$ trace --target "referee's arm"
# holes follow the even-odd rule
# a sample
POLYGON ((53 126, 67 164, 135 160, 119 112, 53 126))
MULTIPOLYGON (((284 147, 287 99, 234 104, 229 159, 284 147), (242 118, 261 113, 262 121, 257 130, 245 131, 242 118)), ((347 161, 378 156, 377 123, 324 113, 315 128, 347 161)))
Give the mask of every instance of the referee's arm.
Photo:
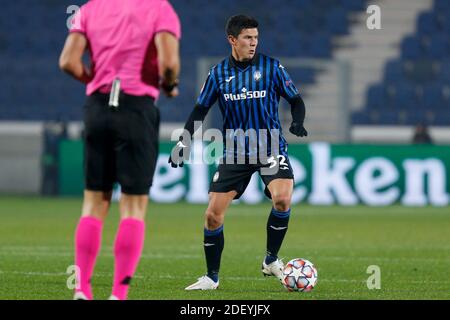
POLYGON ((86 84, 92 80, 92 73, 90 69, 86 66, 84 64, 82 60, 83 55, 88 46, 88 42, 86 38, 82 33, 75 32, 69 34, 67 38, 63 49, 59 59, 59 65, 60 69, 67 73, 76 79, 86 84))
POLYGON ((180 70, 179 41, 171 32, 158 32, 155 37, 155 45, 157 50, 158 60, 159 74, 161 81, 161 87, 168 97, 174 97, 178 95, 178 91, 177 87, 178 83, 178 78, 180 70))

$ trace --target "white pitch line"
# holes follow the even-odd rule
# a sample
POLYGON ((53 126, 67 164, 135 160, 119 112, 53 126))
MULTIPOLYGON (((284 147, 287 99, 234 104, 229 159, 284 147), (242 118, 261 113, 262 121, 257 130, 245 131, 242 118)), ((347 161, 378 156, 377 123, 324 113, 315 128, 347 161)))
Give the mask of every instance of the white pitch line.
MULTIPOLYGON (((422 253, 427 250, 439 250, 446 251, 450 250, 450 246, 446 245, 432 246, 420 246, 422 247, 414 246, 397 244, 393 244, 387 247, 383 246, 384 247, 370 245, 358 246, 360 245, 347 246, 349 245, 335 246, 324 246, 320 247, 320 251, 314 250, 314 252, 320 252, 336 250, 336 249, 343 250, 356 251, 354 250, 361 251, 365 250, 367 251, 384 249, 383 250, 393 251, 402 250, 422 253)), ((29 250, 38 251, 53 251, 74 250, 73 246, 32 246, 34 245, 26 246, 13 246, 1 246, 0 250, 14 250, 19 251, 23 250, 25 251, 29 250)), ((202 243, 193 245, 183 246, 184 249, 192 251, 202 249, 202 243)), ((109 245, 102 245, 102 250, 106 250, 113 251, 113 246, 109 245)), ((238 248, 245 249, 254 250, 254 246, 242 246, 242 245, 238 248)), ((294 246, 290 246, 291 251, 297 248, 294 246)), ((297 249, 302 250, 301 244, 297 249)))
MULTIPOLYGON (((376 257, 354 256, 325 256, 318 255, 320 260, 345 261, 351 262, 356 261, 366 261, 372 264, 383 262, 388 262, 392 263, 397 262, 403 262, 422 261, 426 260, 427 262, 442 263, 450 262, 450 257, 440 258, 429 258, 425 256, 417 257, 376 257)), ((5 250, 1 247, 0 251, 0 255, 7 256, 9 255, 14 256, 23 256, 62 257, 73 257, 74 255, 73 251, 66 252, 64 251, 59 251, 37 252, 31 249, 29 250, 21 250, 17 251, 13 250, 5 250)), ((165 254, 161 253, 154 254, 150 253, 144 253, 141 257, 144 259, 170 259, 174 260, 187 259, 200 259, 204 256, 200 254, 189 254, 171 253, 173 252, 165 254)), ((101 257, 107 257, 109 258, 114 257, 113 253, 107 252, 102 252, 98 255, 101 257)), ((260 259, 262 256, 256 256, 255 259, 260 259)))
MULTIPOLYGON (((56 273, 44 272, 30 272, 10 271, 6 271, 0 270, 0 274, 8 274, 28 276, 54 276, 56 277, 69 276, 69 274, 61 272, 56 273)), ((195 278, 195 276, 179 276, 167 275, 149 276, 135 275, 134 278, 141 279, 162 279, 183 280, 187 280, 195 278)), ((249 277, 223 276, 224 281, 267 281, 267 279, 263 277, 249 277)), ((342 283, 356 283, 365 284, 367 280, 343 279, 319 279, 319 282, 342 283)), ((425 280, 421 281, 397 281, 394 283, 419 284, 437 284, 450 283, 450 281, 440 280, 425 280)), ((113 277, 113 273, 107 273, 95 272, 93 277, 113 277)))
MULTIPOLYGON (((62 272, 56 272, 52 273, 48 272, 31 272, 11 271, 4 271, 0 270, 0 274, 10 274, 28 276, 45 276, 58 277, 63 276, 67 277, 71 275, 71 274, 66 273, 62 272)), ((94 276, 103 277, 111 277, 114 275, 111 273, 106 273, 96 272, 95 271, 94 276)), ((133 277, 136 278, 143 278, 145 277, 137 275, 133 277)))
MULTIPOLYGON (((2 246, 1 245, 0 250, 23 251, 63 251, 74 250, 74 246, 35 246, 29 245, 31 246, 2 246)), ((199 245, 183 246, 184 249, 189 250, 198 250, 203 248, 201 242, 199 245)), ((114 247, 109 245, 102 245, 101 248, 102 251, 113 251, 114 247)))
MULTIPOLYGON (((7 256, 7 255, 18 256, 29 256, 58 257, 73 257, 75 253, 67 252, 22 252, 6 251, 0 250, 0 255, 7 256)), ((179 254, 142 254, 141 257, 143 259, 167 259, 169 258, 173 260, 186 259, 198 259, 202 257, 201 255, 179 254)), ((114 254, 110 253, 100 253, 99 256, 102 257, 114 257, 114 254)))

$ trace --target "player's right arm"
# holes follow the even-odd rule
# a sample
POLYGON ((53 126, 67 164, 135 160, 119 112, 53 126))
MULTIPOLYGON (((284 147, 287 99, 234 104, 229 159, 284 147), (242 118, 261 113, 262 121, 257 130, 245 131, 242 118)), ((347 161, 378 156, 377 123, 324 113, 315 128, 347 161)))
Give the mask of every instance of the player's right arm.
POLYGON ((195 131, 195 122, 203 122, 212 105, 216 102, 219 93, 213 73, 213 70, 211 70, 202 88, 196 104, 185 124, 184 131, 188 136, 187 142, 183 140, 183 136, 180 136, 179 141, 173 149, 168 161, 172 167, 183 166, 183 161, 188 158, 189 154, 188 150, 184 154, 184 149, 189 147, 191 139, 195 131))

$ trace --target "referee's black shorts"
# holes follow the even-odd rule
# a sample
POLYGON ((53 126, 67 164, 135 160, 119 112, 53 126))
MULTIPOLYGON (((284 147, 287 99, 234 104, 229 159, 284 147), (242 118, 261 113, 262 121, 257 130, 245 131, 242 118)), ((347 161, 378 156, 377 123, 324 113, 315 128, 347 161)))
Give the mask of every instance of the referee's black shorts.
POLYGON ((85 186, 87 190, 96 191, 111 191, 115 182, 120 183, 122 193, 134 195, 141 195, 148 194, 151 186, 158 155, 158 141, 160 116, 152 98, 148 96, 134 96, 121 93, 119 100, 119 107, 115 110, 108 106, 109 95, 96 92, 88 97, 84 109, 84 160, 85 186))

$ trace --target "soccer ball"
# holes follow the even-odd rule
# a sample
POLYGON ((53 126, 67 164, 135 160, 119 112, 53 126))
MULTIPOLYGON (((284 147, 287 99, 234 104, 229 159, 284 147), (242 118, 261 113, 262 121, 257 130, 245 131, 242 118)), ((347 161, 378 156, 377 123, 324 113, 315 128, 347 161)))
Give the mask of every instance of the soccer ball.
POLYGON ((285 266, 283 270, 283 278, 282 283, 285 288, 289 291, 308 292, 312 290, 317 283, 318 273, 314 265, 309 261, 305 259, 300 258, 296 258, 289 261, 285 266))

